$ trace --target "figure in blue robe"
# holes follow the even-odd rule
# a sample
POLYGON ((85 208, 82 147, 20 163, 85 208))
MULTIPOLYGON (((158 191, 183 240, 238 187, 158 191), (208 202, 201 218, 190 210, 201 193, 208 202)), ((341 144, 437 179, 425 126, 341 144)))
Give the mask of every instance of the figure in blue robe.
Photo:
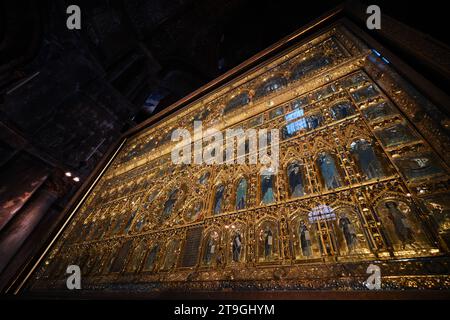
POLYGON ((221 212, 222 206, 223 197, 224 191, 225 189, 223 185, 220 185, 216 190, 215 197, 214 210, 214 214, 218 214, 221 212))
POLYGON ((321 174, 324 181, 325 187, 327 189, 333 189, 341 186, 342 184, 341 178, 338 171, 336 166, 335 161, 331 155, 327 153, 322 153, 317 160, 318 165, 320 169, 321 174))
POLYGON ((262 203, 266 204, 271 203, 275 201, 273 190, 273 182, 274 176, 272 175, 262 175, 261 178, 262 182, 261 180, 262 199, 262 203))

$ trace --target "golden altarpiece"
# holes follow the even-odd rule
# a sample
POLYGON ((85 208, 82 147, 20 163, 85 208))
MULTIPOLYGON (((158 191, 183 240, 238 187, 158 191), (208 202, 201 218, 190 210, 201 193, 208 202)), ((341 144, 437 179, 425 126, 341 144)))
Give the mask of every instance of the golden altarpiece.
POLYGON ((450 218, 449 175, 450 139, 439 127, 439 109, 395 71, 390 62, 358 36, 344 23, 337 23, 270 59, 155 124, 125 139, 115 157, 75 211, 73 217, 37 267, 27 285, 30 291, 66 289, 67 265, 79 265, 82 272, 82 287, 87 290, 289 290, 308 289, 365 290, 366 269, 372 262, 381 268, 383 289, 425 288, 449 288, 448 261, 442 258, 448 254, 450 218), (193 129, 193 120, 202 120, 204 128, 212 127, 222 131, 228 128, 280 129, 279 170, 275 176, 260 176, 260 164, 196 165, 174 165, 169 154, 176 143, 171 141, 171 132, 177 128, 193 129))

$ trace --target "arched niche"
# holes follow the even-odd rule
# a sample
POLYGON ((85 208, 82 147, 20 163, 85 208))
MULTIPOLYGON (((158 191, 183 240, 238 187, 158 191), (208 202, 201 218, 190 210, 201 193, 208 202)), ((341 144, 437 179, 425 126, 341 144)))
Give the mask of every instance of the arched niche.
POLYGON ((280 259, 280 254, 281 250, 280 245, 280 234, 279 229, 278 222, 273 219, 269 218, 261 221, 257 226, 256 230, 257 240, 257 261, 261 263, 268 263, 276 261, 280 259))

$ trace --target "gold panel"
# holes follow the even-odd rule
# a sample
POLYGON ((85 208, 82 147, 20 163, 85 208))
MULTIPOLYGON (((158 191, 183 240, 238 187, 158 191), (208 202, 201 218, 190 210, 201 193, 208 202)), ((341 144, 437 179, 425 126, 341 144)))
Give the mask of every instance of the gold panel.
POLYGON ((124 288, 213 290, 226 288, 234 290, 287 289, 364 289, 365 271, 369 263, 378 263, 384 276, 383 288, 441 288, 449 286, 447 262, 438 260, 448 251, 448 176, 449 139, 428 114, 435 107, 392 68, 389 62, 373 51, 345 25, 338 24, 307 41, 291 48, 149 128, 128 139, 121 151, 75 214, 74 218, 39 266, 29 286, 32 291, 65 288, 66 265, 81 265, 84 289, 101 290, 124 288), (185 128, 192 132, 194 120, 202 120, 204 129, 213 128, 223 131, 229 128, 280 129, 280 168, 273 181, 264 181, 260 175, 261 164, 195 165, 174 165, 169 155, 175 144, 170 140, 173 129, 185 128), (430 259, 441 268, 436 272, 428 272, 423 259, 430 259), (272 185, 263 193, 262 189, 267 183, 272 185))

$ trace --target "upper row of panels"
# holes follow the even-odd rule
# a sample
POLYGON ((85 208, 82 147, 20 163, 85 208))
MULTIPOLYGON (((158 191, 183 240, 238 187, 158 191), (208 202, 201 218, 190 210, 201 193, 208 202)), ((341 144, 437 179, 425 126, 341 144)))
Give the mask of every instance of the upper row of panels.
POLYGON ((155 128, 147 130, 131 140, 122 152, 122 156, 118 158, 118 163, 123 163, 149 152, 170 142, 172 131, 180 127, 190 128, 193 121, 202 121, 204 126, 215 126, 224 117, 235 115, 272 95, 283 91, 292 85, 307 78, 318 74, 345 61, 352 56, 348 47, 356 48, 348 43, 348 35, 344 36, 342 32, 334 29, 317 37, 306 44, 295 49, 265 66, 261 66, 246 77, 247 81, 243 82, 235 80, 234 87, 222 93, 223 90, 213 99, 198 107, 199 103, 194 104, 181 113, 166 120, 155 128))

